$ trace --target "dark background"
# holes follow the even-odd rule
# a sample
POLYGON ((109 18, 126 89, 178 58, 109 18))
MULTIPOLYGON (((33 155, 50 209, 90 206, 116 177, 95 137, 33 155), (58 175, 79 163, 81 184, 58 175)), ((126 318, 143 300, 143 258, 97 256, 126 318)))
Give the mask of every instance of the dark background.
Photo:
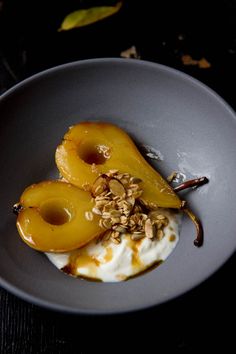
MULTIPOLYGON (((69 0, 51 1, 0 0, 0 94, 16 83, 37 72, 53 66, 80 59, 102 57, 119 57, 121 51, 135 45, 142 59, 161 63, 181 70, 197 78, 215 90, 235 109, 236 105, 236 92, 235 88, 236 76, 236 1, 158 1, 125 0, 122 10, 116 15, 93 25, 65 32, 57 32, 63 19, 70 11, 96 4, 111 4, 112 1, 69 0), (184 65, 181 59, 186 54, 196 59, 206 58, 211 65, 209 69, 201 69, 197 66, 184 65)), ((17 353, 85 353, 93 350, 107 352, 120 349, 127 351, 126 340, 134 350, 145 344, 147 352, 153 350, 157 352, 165 350, 187 352, 219 349, 228 353, 230 346, 235 347, 235 289, 235 256, 233 256, 216 274, 197 288, 181 297, 166 304, 149 310, 127 315, 100 317, 72 316, 54 313, 26 303, 0 288, 0 354, 17 353)))

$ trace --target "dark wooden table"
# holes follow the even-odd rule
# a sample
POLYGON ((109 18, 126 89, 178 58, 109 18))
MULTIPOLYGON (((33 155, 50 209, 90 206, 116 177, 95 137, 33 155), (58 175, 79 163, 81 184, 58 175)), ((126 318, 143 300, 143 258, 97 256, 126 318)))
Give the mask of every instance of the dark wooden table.
MULTIPOLYGON (((56 32, 64 15, 82 4, 109 3, 109 1, 59 1, 53 4, 42 0, 33 2, 6 0, 0 2, 0 93, 31 74, 52 66, 79 59, 98 57, 119 57, 123 50, 135 45, 142 59, 157 62, 174 67, 199 79, 219 93, 235 110, 236 104, 235 84, 236 80, 236 0, 222 1, 213 6, 211 1, 201 1, 196 2, 180 1, 174 5, 171 1, 159 2, 158 8, 154 8, 153 2, 127 0, 119 14, 95 25, 64 33, 56 32), (186 65, 186 54, 195 59, 206 58, 211 66, 207 69, 200 68, 199 65, 186 65)), ((100 317, 71 316, 52 312, 24 302, 0 288, 0 354, 18 353, 22 354, 51 353, 84 353, 99 349, 109 353, 115 349, 125 350, 124 337, 135 350, 146 342, 147 349, 179 351, 188 353, 194 350, 221 349, 226 353, 234 342, 235 324, 229 321, 235 319, 235 292, 234 288, 236 255, 234 255, 216 274, 194 290, 177 299, 156 308, 127 315, 100 317)))

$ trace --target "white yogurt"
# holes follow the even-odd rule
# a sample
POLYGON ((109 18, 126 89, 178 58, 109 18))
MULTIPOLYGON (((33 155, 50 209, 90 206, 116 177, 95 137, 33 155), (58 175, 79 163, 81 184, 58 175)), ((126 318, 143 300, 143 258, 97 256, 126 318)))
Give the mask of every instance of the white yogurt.
POLYGON ((155 239, 151 240, 146 237, 138 241, 131 240, 130 235, 122 234, 120 244, 115 244, 111 241, 100 241, 94 240, 84 247, 77 250, 65 253, 45 253, 50 261, 59 269, 63 269, 72 275, 85 277, 96 280, 100 280, 104 282, 116 282, 124 280, 139 273, 144 271, 153 265, 163 261, 169 256, 174 249, 179 239, 180 218, 180 214, 162 208, 161 213, 165 215, 169 220, 169 224, 164 229, 164 237, 160 240, 155 239))

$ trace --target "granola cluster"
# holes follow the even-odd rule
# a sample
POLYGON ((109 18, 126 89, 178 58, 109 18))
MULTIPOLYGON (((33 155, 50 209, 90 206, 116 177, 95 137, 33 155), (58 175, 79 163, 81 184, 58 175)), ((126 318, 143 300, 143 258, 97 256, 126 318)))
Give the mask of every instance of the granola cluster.
POLYGON ((142 180, 138 178, 134 177, 127 173, 121 173, 117 170, 110 170, 109 172, 100 175, 95 181, 90 190, 94 201, 94 206, 92 211, 86 212, 85 216, 87 220, 93 220, 93 213, 100 216, 99 224, 104 229, 103 240, 111 239, 114 243, 119 244, 121 241, 121 234, 130 234, 131 240, 138 240, 146 237, 150 239, 162 239, 164 235, 164 227, 168 225, 169 222, 167 217, 161 214, 158 209, 154 210, 152 205, 149 207, 141 198, 143 193, 142 184, 142 180))

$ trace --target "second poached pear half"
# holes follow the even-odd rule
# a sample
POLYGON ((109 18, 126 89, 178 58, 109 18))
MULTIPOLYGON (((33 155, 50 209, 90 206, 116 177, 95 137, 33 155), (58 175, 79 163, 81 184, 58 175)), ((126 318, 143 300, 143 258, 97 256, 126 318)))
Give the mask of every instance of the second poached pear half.
POLYGON ((92 185, 99 174, 105 173, 116 168, 121 173, 128 173, 141 179, 143 192, 142 198, 145 203, 158 207, 181 209, 181 201, 171 187, 159 173, 151 167, 141 154, 129 136, 120 128, 110 123, 94 122, 83 122, 71 127, 65 135, 63 140, 56 150, 56 164, 62 176, 69 182, 81 188, 87 185, 92 185))

